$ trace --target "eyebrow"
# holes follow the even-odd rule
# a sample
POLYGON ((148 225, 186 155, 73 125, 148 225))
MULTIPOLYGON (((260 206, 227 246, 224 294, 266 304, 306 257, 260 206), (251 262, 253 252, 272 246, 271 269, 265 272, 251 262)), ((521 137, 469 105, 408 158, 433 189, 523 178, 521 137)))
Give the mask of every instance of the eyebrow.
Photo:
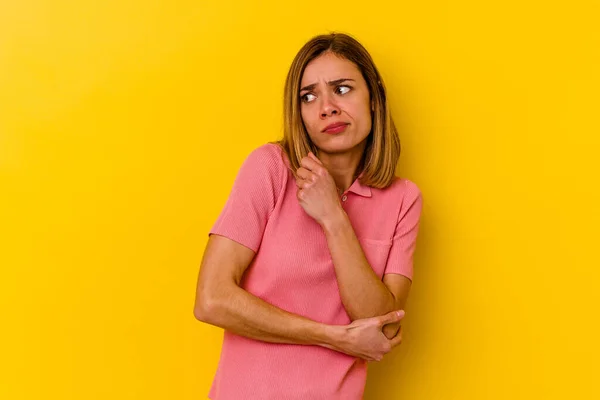
MULTIPOLYGON (((355 81, 354 79, 348 78, 341 78, 343 79, 332 80, 334 81, 329 81, 327 84, 330 86, 335 86, 345 81, 355 81)), ((300 92, 305 91, 312 91, 317 85, 317 83, 312 83, 314 84, 308 85, 300 89, 300 92)))

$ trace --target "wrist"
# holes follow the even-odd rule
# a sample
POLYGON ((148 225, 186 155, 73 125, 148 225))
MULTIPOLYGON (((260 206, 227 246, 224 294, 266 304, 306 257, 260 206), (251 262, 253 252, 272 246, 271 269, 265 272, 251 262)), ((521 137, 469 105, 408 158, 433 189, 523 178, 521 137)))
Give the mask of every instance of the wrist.
POLYGON ((320 345, 327 348, 339 351, 343 348, 344 339, 347 333, 345 326, 335 325, 325 325, 324 327, 323 334, 320 345))
POLYGON ((347 215, 345 211, 341 206, 335 212, 325 218, 320 224, 326 234, 331 234, 336 232, 341 229, 344 229, 348 221, 347 215))

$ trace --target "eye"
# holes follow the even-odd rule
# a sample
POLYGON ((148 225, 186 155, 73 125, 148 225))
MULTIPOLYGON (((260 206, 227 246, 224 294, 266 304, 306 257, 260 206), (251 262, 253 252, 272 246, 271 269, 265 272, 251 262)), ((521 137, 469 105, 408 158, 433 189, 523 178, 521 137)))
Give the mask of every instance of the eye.
POLYGON ((307 103, 308 103, 314 100, 317 97, 313 94, 311 93, 307 93, 301 96, 301 98, 302 102, 307 103))
POLYGON ((336 93, 343 95, 344 94, 348 93, 351 89, 351 87, 346 85, 342 85, 337 87, 336 88, 336 93))

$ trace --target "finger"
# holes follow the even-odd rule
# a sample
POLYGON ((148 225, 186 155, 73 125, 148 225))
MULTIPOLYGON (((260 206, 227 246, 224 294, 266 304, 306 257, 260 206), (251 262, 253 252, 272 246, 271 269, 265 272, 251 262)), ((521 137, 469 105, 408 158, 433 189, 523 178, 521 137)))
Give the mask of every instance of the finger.
POLYGON ((380 317, 379 322, 381 326, 391 323, 399 322, 404 316, 405 314, 404 310, 396 310, 398 311, 393 311, 380 317))
POLYGON ((299 178, 300 179, 296 179, 296 184, 298 188, 303 189, 304 189, 310 186, 311 184, 312 183, 303 179, 299 178))
POLYGON ((398 332, 390 341, 390 343, 392 347, 393 348, 401 344, 402 340, 402 326, 400 326, 400 328, 398 332))
POLYGON ((302 187, 302 189, 307 189, 315 184, 314 183, 314 182, 307 180, 303 180, 301 181, 302 187))
POLYGON ((318 162, 313 159, 309 157, 303 157, 301 161, 301 166, 314 173, 319 173, 322 168, 323 168, 318 162))
POLYGON ((321 165, 323 165, 323 164, 319 158, 311 152, 309 152, 309 157, 310 157, 315 160, 315 161, 321 165))
POLYGON ((391 339, 397 335, 400 328, 400 322, 396 322, 398 323, 387 324, 382 327, 382 333, 385 335, 387 339, 391 339))
POLYGON ((314 172, 313 174, 310 170, 300 167, 297 171, 297 175, 301 178, 308 181, 314 181, 315 176, 314 172))

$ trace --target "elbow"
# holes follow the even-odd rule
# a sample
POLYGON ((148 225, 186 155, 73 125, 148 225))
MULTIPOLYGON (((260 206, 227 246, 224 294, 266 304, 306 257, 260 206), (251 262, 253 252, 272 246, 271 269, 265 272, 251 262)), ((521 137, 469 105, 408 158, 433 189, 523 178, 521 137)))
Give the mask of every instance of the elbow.
POLYGON ((231 282, 218 281, 200 285, 196 293, 196 299, 194 307, 194 317, 201 322, 220 327, 229 319, 234 307, 232 304, 233 300, 237 293, 238 286, 231 282))
POLYGON ((399 305, 392 293, 379 301, 371 302, 368 307, 364 307, 360 308, 357 307, 353 308, 349 306, 345 307, 347 311, 348 315, 352 321, 369 318, 382 316, 391 312, 399 310, 399 305))
POLYGON ((375 317, 381 316, 381 315, 385 314, 380 307, 371 307, 371 308, 360 310, 359 309, 355 310, 347 309, 347 313, 351 321, 353 321, 375 317))
POLYGON ((214 296, 207 294, 202 293, 198 297, 194 306, 194 317, 199 321, 210 324, 215 324, 215 316, 219 314, 219 300, 214 296))

